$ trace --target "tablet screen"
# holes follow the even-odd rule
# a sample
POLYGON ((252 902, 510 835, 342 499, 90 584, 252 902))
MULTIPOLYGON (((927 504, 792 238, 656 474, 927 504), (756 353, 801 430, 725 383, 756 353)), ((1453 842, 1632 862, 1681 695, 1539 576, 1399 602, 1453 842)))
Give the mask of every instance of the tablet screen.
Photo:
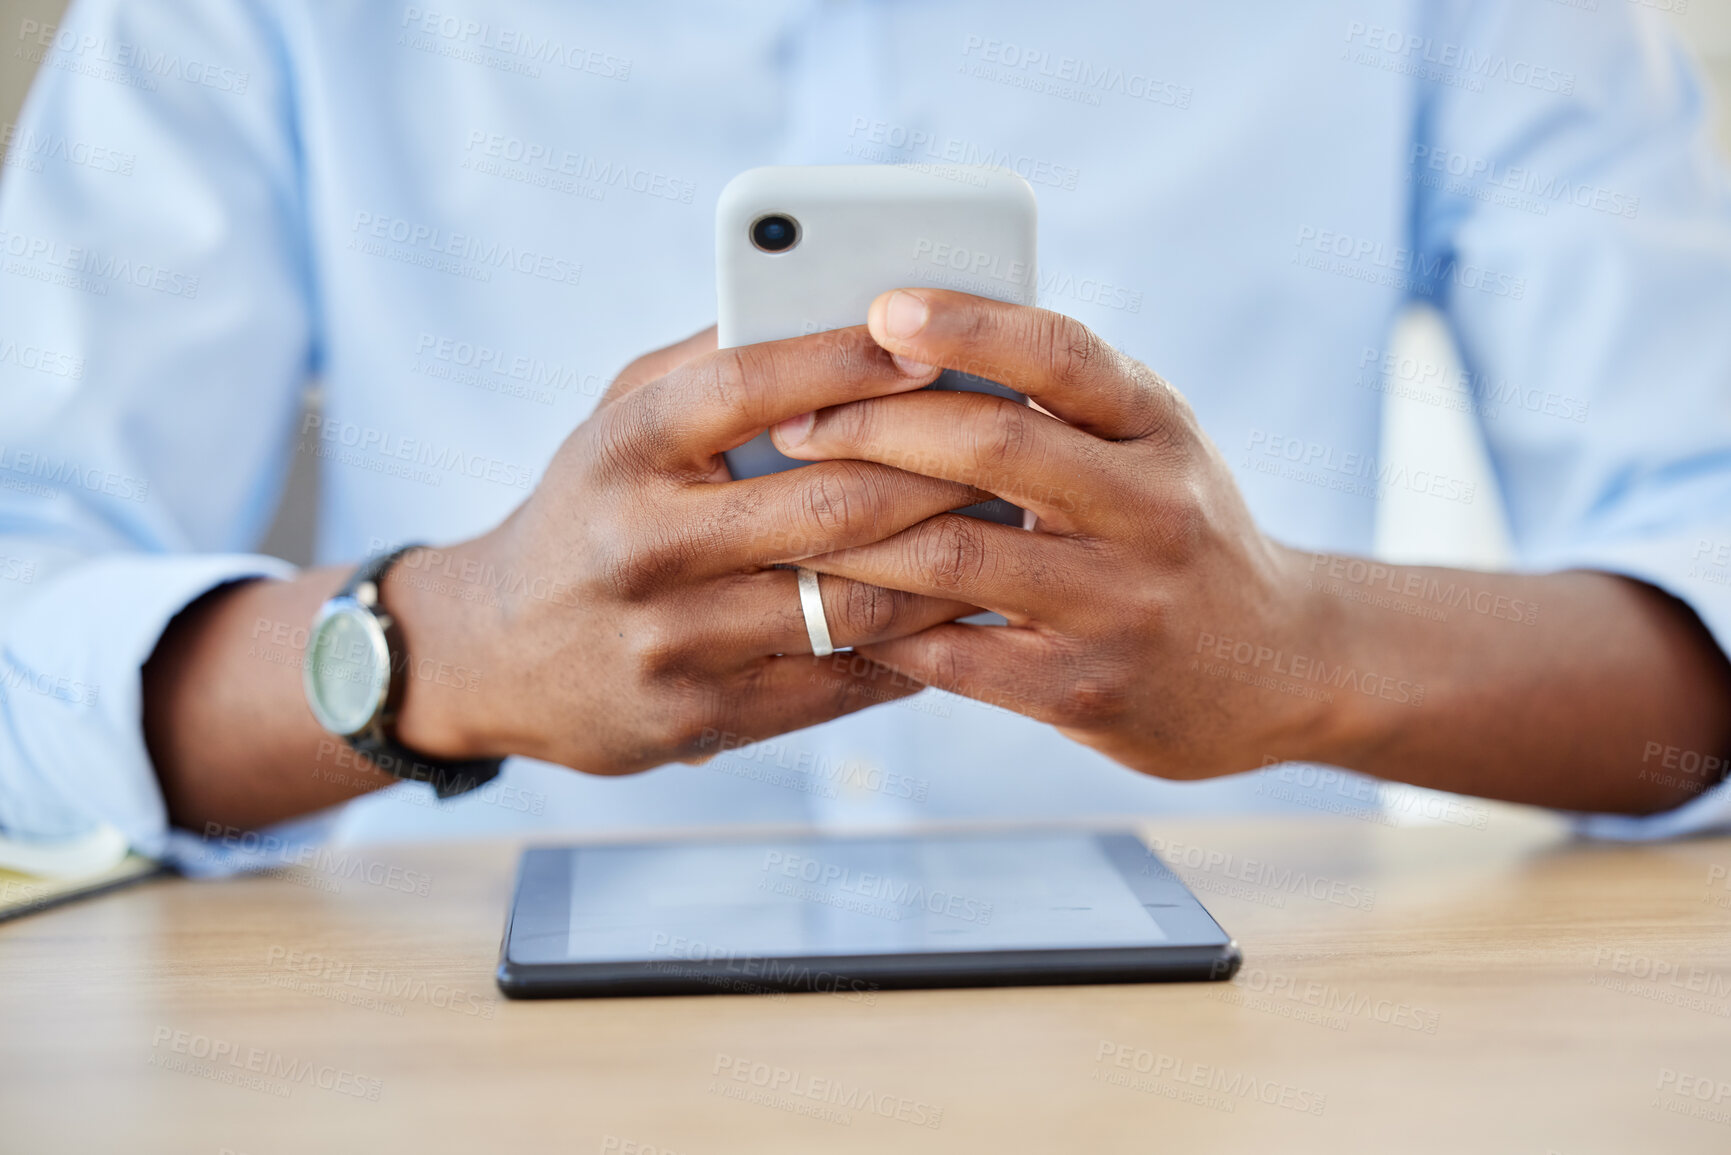
POLYGON ((1125 878, 1126 863, 1114 863, 1110 842, 1092 833, 1059 831, 1035 833, 583 847, 570 854, 569 921, 563 961, 575 963, 670 958, 815 957, 943 952, 1160 946, 1170 940, 1151 907, 1125 878))

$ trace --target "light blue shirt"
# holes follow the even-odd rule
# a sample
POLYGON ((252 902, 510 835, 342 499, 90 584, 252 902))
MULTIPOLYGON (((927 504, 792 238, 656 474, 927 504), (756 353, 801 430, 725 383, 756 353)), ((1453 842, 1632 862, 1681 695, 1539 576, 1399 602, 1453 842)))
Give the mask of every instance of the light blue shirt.
MULTIPOLYGON (((1305 549, 1368 553, 1378 490, 1400 486, 1440 502, 1484 500, 1463 481, 1378 458, 1381 404, 1424 373, 1388 356, 1390 321, 1415 296, 1443 309, 1465 354, 1467 378, 1446 384, 1482 425, 1522 568, 1596 567, 1642 578, 1688 602, 1724 646, 1731 631, 1731 200, 1703 127, 1698 83, 1664 32, 1632 5, 1383 2, 1112 5, 986 2, 565 4, 441 0, 420 4, 79 0, 61 27, 22 26, 4 52, 42 67, 11 144, 0 202, 0 829, 14 839, 65 840, 106 821, 148 854, 179 853, 140 733, 140 667, 174 613, 220 582, 290 570, 257 553, 297 443, 320 460, 319 559, 348 562, 402 540, 454 541, 490 528, 522 500, 620 366, 714 319, 712 206, 729 177, 763 163, 1000 163, 1027 176, 1040 198, 1040 298, 1156 368, 1188 394, 1267 532, 1305 549), (322 382, 322 415, 302 422, 301 392, 322 382)), ((934 692, 692 766, 609 780, 517 760, 481 795, 435 807, 420 786, 396 787, 297 828, 296 836, 426 836, 541 826, 626 828, 723 821, 869 823, 984 815, 1042 817, 1253 807, 1349 810, 1378 800, 1366 781, 1305 766, 1186 786, 1139 776, 1005 711, 934 692)), ((1665 816, 1584 820, 1611 836, 1665 835, 1731 822, 1731 788, 1720 787, 1665 816)), ((1334 576, 1427 613, 1484 613, 1525 631, 1531 607, 1499 607, 1470 588, 1392 591, 1334 576)), ((1659 737, 1627 755, 1630 774, 1686 772, 1691 756, 1659 737)), ((334 745, 315 772, 344 772, 334 745)))

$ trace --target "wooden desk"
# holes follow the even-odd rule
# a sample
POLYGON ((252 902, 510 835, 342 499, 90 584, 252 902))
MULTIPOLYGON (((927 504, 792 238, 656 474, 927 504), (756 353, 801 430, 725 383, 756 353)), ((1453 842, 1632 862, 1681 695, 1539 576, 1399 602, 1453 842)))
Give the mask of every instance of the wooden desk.
POLYGON ((1137 1151, 1731 1152, 1731 839, 1631 848, 1570 843, 1549 820, 1491 807, 1485 829, 1453 825, 1395 829, 1348 818, 1162 823, 1150 830, 1245 950, 1248 964, 1234 983, 924 992, 505 1003, 491 982, 516 851, 512 844, 369 848, 363 865, 215 883, 162 880, 0 927, 0 1150, 23 1152, 308 1152, 1137 1151))

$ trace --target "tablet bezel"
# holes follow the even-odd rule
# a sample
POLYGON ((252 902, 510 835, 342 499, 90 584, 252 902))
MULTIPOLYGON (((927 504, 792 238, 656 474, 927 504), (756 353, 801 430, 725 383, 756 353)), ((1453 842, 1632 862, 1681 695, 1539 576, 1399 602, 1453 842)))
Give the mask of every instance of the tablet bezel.
MULTIPOLYGON (((1238 946, 1167 866, 1131 832, 1084 830, 1065 832, 1097 838, 1106 857, 1145 908, 1158 910, 1158 924, 1170 941, 1152 946, 972 951, 926 951, 894 954, 613 960, 600 962, 532 961, 531 943, 537 938, 567 938, 570 918, 571 855, 622 843, 531 847, 522 854, 495 978, 502 992, 512 998, 796 992, 855 994, 888 989, 1174 981, 1229 980, 1242 961, 1238 946)), ((1048 834, 1048 830, 897 834, 906 839, 950 839, 978 835, 1048 834)), ((839 837, 805 836, 793 839, 750 840, 769 847, 800 843, 845 841, 839 837)))

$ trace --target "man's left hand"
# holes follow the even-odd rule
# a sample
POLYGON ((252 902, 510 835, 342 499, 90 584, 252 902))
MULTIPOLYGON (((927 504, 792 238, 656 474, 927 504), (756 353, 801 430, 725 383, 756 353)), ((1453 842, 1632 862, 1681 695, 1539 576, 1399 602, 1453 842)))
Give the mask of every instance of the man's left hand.
POLYGON ((887 292, 871 305, 871 335, 898 359, 968 372, 1024 391, 1039 408, 984 394, 929 390, 854 402, 782 422, 772 434, 782 452, 802 460, 860 459, 973 486, 1019 504, 1038 516, 1033 532, 946 513, 871 545, 809 558, 801 563, 823 573, 999 611, 1009 627, 942 624, 891 642, 862 646, 859 652, 916 680, 1033 716, 1136 770, 1172 778, 1198 778, 1332 752, 1342 737, 1327 698, 1298 680, 1266 676, 1281 654, 1334 663, 1351 660, 1330 637, 1330 609, 1305 592, 1304 556, 1271 541, 1256 527, 1226 463, 1178 390, 1074 320, 1057 313, 935 289, 887 292))

